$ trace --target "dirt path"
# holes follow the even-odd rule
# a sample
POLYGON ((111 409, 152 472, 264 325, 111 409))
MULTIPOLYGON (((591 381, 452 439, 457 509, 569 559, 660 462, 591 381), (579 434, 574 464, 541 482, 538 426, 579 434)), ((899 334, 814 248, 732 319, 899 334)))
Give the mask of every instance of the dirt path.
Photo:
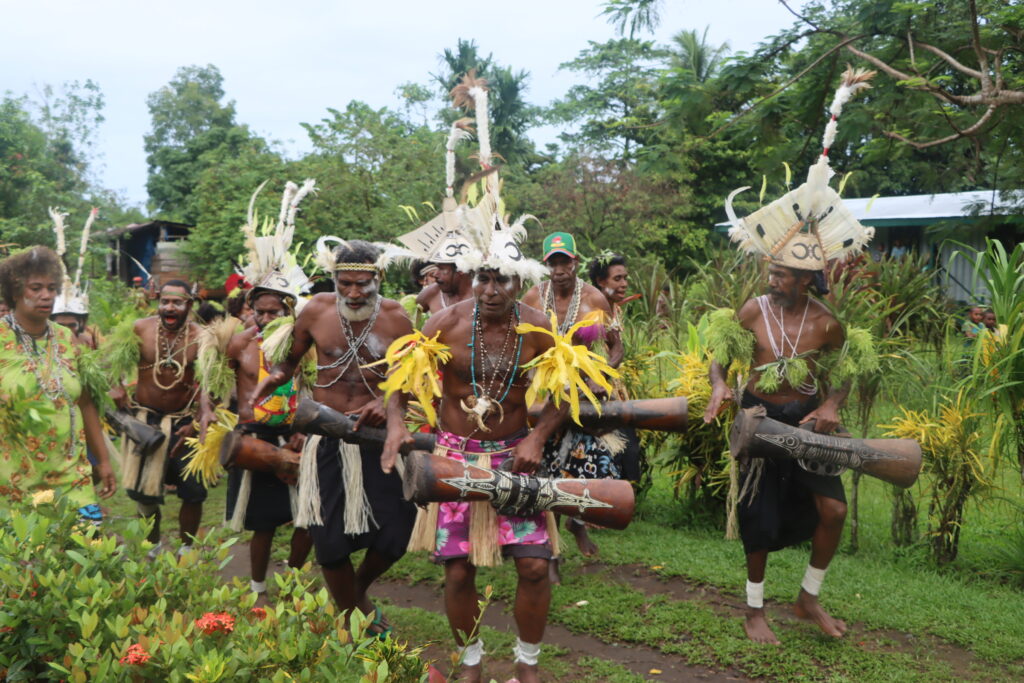
MULTIPOLYGON (((750 679, 735 671, 720 671, 689 665, 685 659, 631 643, 608 643, 590 636, 573 632, 559 624, 549 624, 543 642, 569 650, 574 662, 578 657, 589 656, 613 662, 649 680, 672 681, 745 681, 750 679), (650 670, 659 670, 661 674, 651 675, 650 670)), ((590 561, 577 569, 580 573, 601 575, 602 579, 630 586, 650 596, 664 595, 674 600, 696 602, 706 605, 725 618, 738 619, 743 615, 744 605, 739 597, 723 594, 715 588, 676 577, 661 577, 644 565, 610 565, 597 561, 590 561)), ((888 652, 918 653, 925 649, 931 656, 950 664, 954 673, 969 679, 974 654, 938 638, 893 631, 870 630, 855 622, 846 637, 857 642, 860 646, 888 652), (878 635, 890 642, 891 646, 877 646, 873 644, 878 635)), ((396 580, 383 580, 374 588, 373 595, 399 607, 420 609, 438 614, 444 613, 440 586, 423 583, 410 585, 396 580)), ((509 604, 495 599, 485 614, 483 625, 515 634, 515 626, 509 604)), ((248 544, 238 543, 232 557, 221 573, 226 578, 248 576, 248 544)), ((486 676, 504 680, 513 674, 509 653, 500 653, 488 658, 486 676)), ((772 621, 783 624, 796 624, 789 605, 767 602, 766 608, 772 621)), ((450 651, 443 643, 427 645, 426 658, 441 663, 437 666, 444 672, 450 651)), ((272 561, 271 571, 283 570, 283 563, 272 561)))

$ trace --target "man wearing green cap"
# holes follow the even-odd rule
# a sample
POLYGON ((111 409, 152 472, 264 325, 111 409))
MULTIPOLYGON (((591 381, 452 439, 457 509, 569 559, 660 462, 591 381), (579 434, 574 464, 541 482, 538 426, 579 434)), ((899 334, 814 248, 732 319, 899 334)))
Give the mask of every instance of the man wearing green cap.
MULTIPOLYGON (((574 342, 591 347, 600 340, 604 341, 610 366, 617 367, 623 361, 624 351, 619 331, 609 328, 611 310, 606 297, 599 289, 577 277, 579 261, 574 236, 565 232, 555 232, 544 238, 543 245, 543 260, 549 271, 549 280, 531 288, 522 299, 522 303, 543 311, 547 316, 556 313, 559 334, 564 334, 576 323, 590 316, 595 318, 592 324, 583 327, 574 334, 574 342)), ((622 448, 618 439, 608 439, 568 426, 563 433, 549 440, 545 447, 544 466, 550 476, 576 478, 620 478, 615 449, 622 448)), ((594 556, 599 548, 589 537, 585 523, 569 518, 566 525, 575 538, 580 551, 586 556, 594 556)), ((552 562, 553 581, 558 581, 556 564, 552 562)))

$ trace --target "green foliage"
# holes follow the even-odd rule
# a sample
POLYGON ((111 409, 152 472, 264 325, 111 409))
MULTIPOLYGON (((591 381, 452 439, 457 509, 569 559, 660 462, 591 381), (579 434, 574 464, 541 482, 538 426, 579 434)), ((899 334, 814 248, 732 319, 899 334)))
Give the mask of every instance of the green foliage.
POLYGON ((240 580, 223 586, 217 570, 225 564, 233 543, 222 533, 207 538, 205 547, 180 557, 165 552, 150 562, 143 558, 146 523, 136 520, 123 527, 123 538, 102 535, 96 528, 78 523, 76 511, 59 499, 55 506, 5 508, 0 513, 0 589, 4 593, 0 616, 0 667, 8 680, 155 680, 166 681, 261 680, 426 681, 426 665, 405 645, 363 636, 371 619, 355 612, 348 621, 338 616, 325 588, 313 593, 298 571, 274 576, 280 590, 291 597, 265 609, 252 609, 256 598, 240 580), (221 628, 209 623, 214 615, 221 628))
POLYGON ((112 385, 112 377, 105 369, 101 351, 83 348, 78 361, 78 376, 84 391, 88 393, 101 415, 108 410, 114 410, 114 404, 108 393, 112 385))
POLYGON ((101 357, 112 381, 127 382, 136 375, 140 357, 141 340, 134 330, 135 318, 127 317, 119 322, 100 346, 101 357))
POLYGON ((708 315, 707 338, 707 345, 713 359, 727 369, 735 360, 748 365, 753 357, 753 351, 755 340, 753 333, 741 326, 735 315, 735 310, 728 308, 721 308, 713 311, 708 315))

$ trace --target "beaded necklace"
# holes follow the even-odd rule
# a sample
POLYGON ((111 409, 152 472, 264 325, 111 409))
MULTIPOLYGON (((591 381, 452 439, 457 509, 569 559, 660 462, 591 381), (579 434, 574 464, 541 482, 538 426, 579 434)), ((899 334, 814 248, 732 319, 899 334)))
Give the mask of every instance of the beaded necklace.
POLYGON ((69 415, 69 427, 67 457, 71 459, 76 441, 75 405, 66 389, 60 365, 59 345, 55 339, 51 323, 47 320, 45 333, 46 349, 41 353, 37 351, 35 341, 27 331, 22 328, 11 313, 3 318, 15 334, 26 358, 26 365, 34 375, 43 395, 51 401, 64 400, 68 407, 69 415), (41 357, 45 359, 46 371, 40 372, 39 361, 41 357))
POLYGON ((510 315, 508 327, 500 354, 496 359, 487 352, 479 316, 478 305, 474 305, 474 317, 471 340, 469 344, 471 351, 470 373, 473 396, 461 402, 461 408, 475 421, 479 431, 489 431, 483 423, 496 412, 501 420, 504 416, 502 405, 514 384, 522 347, 522 336, 515 333, 515 326, 520 320, 519 304, 516 302, 510 315), (480 342, 480 371, 481 381, 477 382, 477 340, 479 336, 480 342), (512 336, 516 336, 516 348, 514 356, 508 357, 507 353, 512 336), (497 391, 502 391, 501 396, 496 399, 491 396, 497 391), (488 378, 488 365, 491 371, 488 378), (507 364, 502 362, 509 358, 507 364))
POLYGON ((152 367, 152 378, 155 385, 166 392, 182 382, 185 372, 185 364, 176 360, 174 356, 180 351, 185 351, 188 346, 188 334, 190 325, 187 320, 182 328, 177 332, 173 340, 169 341, 162 333, 163 327, 159 324, 156 332, 157 340, 156 359, 152 367), (167 385, 163 385, 159 379, 159 374, 165 368, 174 370, 174 381, 167 385), (184 344, 179 348, 178 343, 184 333, 184 344), (161 349, 165 358, 161 359, 161 349))
MULTIPOLYGON (((582 280, 577 277, 573 293, 566 311, 565 317, 558 325, 558 333, 564 336, 576 321, 580 308, 583 285, 582 280)), ((555 301, 553 288, 550 281, 547 281, 545 291, 545 313, 553 313, 557 314, 555 307, 555 301)))
MULTIPOLYGON (((361 333, 357 336, 354 332, 350 323, 342 311, 340 297, 336 297, 336 307, 342 330, 349 347, 341 356, 331 363, 326 365, 317 365, 317 371, 334 369, 338 368, 338 375, 332 380, 324 384, 314 383, 315 388, 330 388, 342 379, 352 363, 358 359, 360 351, 364 346, 371 333, 380 312, 382 297, 377 296, 373 311, 361 333)), ((364 374, 360 371, 360 377, 364 385, 371 395, 375 397, 379 394, 367 381, 364 374)), ((382 379, 386 376, 386 370, 379 370, 375 368, 368 368, 370 372, 382 379)), ((376 357, 370 360, 378 360, 376 357)))

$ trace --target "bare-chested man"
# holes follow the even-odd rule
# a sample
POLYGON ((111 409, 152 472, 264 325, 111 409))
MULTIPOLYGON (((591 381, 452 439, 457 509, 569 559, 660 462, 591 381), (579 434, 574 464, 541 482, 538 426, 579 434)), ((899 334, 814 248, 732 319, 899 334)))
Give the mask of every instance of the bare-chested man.
MULTIPOLYGON (((579 261, 574 238, 570 233, 556 232, 545 237, 543 244, 543 260, 549 271, 549 280, 530 289, 522 299, 524 304, 544 311, 545 315, 556 314, 560 333, 564 333, 589 314, 598 311, 604 315, 601 320, 579 330, 574 337, 575 342, 591 346, 603 338, 606 344, 609 364, 617 368, 623 360, 624 351, 619 330, 611 328, 612 311, 607 299, 601 291, 578 276, 579 261)), ((557 435, 547 446, 545 452, 545 466, 549 476, 568 478, 622 478, 616 455, 596 436, 567 424, 562 435, 557 435)), ((586 556, 596 555, 599 547, 589 536, 586 525, 579 520, 567 518, 566 527, 573 535, 581 553, 586 556)), ((558 582, 557 565, 552 564, 552 579, 558 582)), ((592 386, 600 396, 604 391, 592 386)))
POLYGON ((435 262, 436 268, 433 272, 434 283, 426 286, 417 297, 416 302, 421 309, 432 315, 443 309, 472 297, 472 279, 470 275, 458 271, 453 263, 447 262, 435 262))
MULTIPOLYGON (((357 425, 382 426, 387 418, 378 387, 385 375, 382 366, 363 367, 382 358, 392 341, 412 331, 411 322, 398 302, 380 296, 380 273, 376 265, 380 250, 365 241, 353 240, 335 247, 333 254, 336 292, 315 294, 296 319, 291 354, 259 383, 254 393, 257 401, 290 380, 311 344, 316 346, 318 369, 313 399, 357 419, 357 425)), ((314 502, 319 519, 309 527, 318 561, 331 595, 341 610, 359 609, 366 614, 375 614, 373 630, 382 634, 389 628, 367 594, 372 584, 405 553, 415 518, 415 506, 404 500, 399 475, 382 465, 380 447, 347 445, 334 439, 311 437, 303 453, 304 466, 310 465, 306 458, 315 457, 320 501, 314 502), (353 568, 349 555, 360 549, 368 550, 358 570, 353 568)), ((300 517, 306 493, 300 489, 300 517)))
MULTIPOLYGON (((184 473, 182 438, 193 434, 193 410, 198 391, 194 371, 200 327, 189 318, 193 301, 190 285, 179 280, 170 280, 162 285, 159 291, 157 315, 137 320, 133 328, 139 344, 138 376, 134 397, 129 398, 122 387, 118 387, 111 393, 119 406, 129 410, 142 420, 164 432, 167 437, 159 452, 148 457, 159 457, 161 452, 167 456, 165 484, 172 485, 181 501, 179 516, 181 552, 188 552, 198 532, 207 491, 200 482, 184 473)), ((160 547, 160 506, 163 502, 162 482, 153 490, 140 490, 140 481, 124 481, 126 492, 137 503, 140 514, 153 520, 153 527, 147 539, 155 544, 152 554, 160 547)), ((132 453, 124 457, 142 459, 138 454, 132 453)), ((141 472, 141 465, 133 469, 141 472)))
MULTIPOLYGON (((254 436, 276 446, 287 446, 293 450, 300 450, 302 439, 300 435, 291 435, 290 425, 296 406, 298 388, 297 381, 287 382, 265 399, 252 405, 247 400, 260 380, 268 374, 269 366, 263 351, 263 333, 269 322, 293 313, 297 300, 292 294, 256 286, 244 296, 250 303, 253 314, 254 325, 231 337, 226 350, 229 365, 235 372, 238 403, 238 432, 254 436)), ((228 516, 235 505, 245 504, 243 527, 253 533, 250 546, 251 589, 264 601, 267 590, 266 577, 276 528, 293 521, 290 490, 288 485, 272 473, 256 471, 245 473, 235 467, 229 474, 228 516), (247 501, 238 500, 239 493, 245 487, 251 491, 247 501), (242 478, 250 477, 250 485, 242 488, 242 478)), ((296 569, 305 564, 312 542, 306 529, 294 528, 287 565, 296 569)), ((205 436, 206 428, 215 418, 213 406, 204 391, 200 412, 201 438, 205 436)))
MULTIPOLYGON (((463 462, 479 453, 491 454, 489 466, 496 469, 509 458, 514 472, 537 473, 541 468, 543 445, 559 425, 565 413, 549 405, 532 431, 528 430, 525 395, 529 380, 519 368, 552 346, 551 337, 537 333, 517 334, 514 327, 521 322, 549 328, 550 324, 541 312, 515 301, 521 287, 519 277, 505 275, 495 270, 480 270, 473 279, 473 298, 438 312, 426 323, 423 332, 429 338, 438 333, 440 342, 450 347, 452 357, 444 366, 437 441, 450 457, 463 462), (483 429, 462 406, 485 399, 499 405, 484 413, 483 429)), ((519 578, 514 610, 519 635, 516 653, 516 676, 523 683, 539 680, 536 660, 546 623, 551 591, 547 567, 552 554, 543 513, 530 518, 497 515, 499 527, 509 532, 500 536, 503 556, 513 558, 519 578)), ((462 681, 481 681, 482 642, 464 643, 464 636, 473 632, 479 617, 475 566, 471 561, 470 518, 473 513, 469 503, 440 503, 434 559, 445 568, 445 605, 449 623, 458 644, 466 649, 462 681)), ((388 438, 384 449, 385 468, 393 467, 399 446, 410 438, 404 422, 404 403, 396 393, 388 405, 388 438)))
MULTIPOLYGON (((750 468, 745 477, 757 477, 751 498, 739 502, 739 524, 746 555, 748 604, 745 627, 748 637, 757 642, 780 643, 766 621, 763 605, 763 585, 769 552, 811 539, 810 564, 793 610, 799 617, 813 620, 827 634, 838 638, 846 632, 846 623, 829 615, 818 602, 818 589, 839 544, 847 508, 840 477, 814 474, 792 461, 764 460, 759 473, 750 468)), ((747 301, 737 314, 741 326, 754 334, 753 368, 806 354, 812 368, 822 353, 843 347, 845 336, 841 325, 822 303, 807 294, 816 273, 771 263, 768 270, 768 295, 747 301)), ((827 435, 835 430, 839 422, 838 412, 847 394, 847 387, 830 389, 822 402, 813 376, 796 388, 783 379, 779 389, 768 394, 755 388, 761 373, 753 372, 742 395, 742 408, 763 404, 768 417, 795 426, 815 421, 814 430, 827 435)), ((721 365, 716 362, 711 365, 712 394, 703 419, 710 424, 733 396, 721 365)))

